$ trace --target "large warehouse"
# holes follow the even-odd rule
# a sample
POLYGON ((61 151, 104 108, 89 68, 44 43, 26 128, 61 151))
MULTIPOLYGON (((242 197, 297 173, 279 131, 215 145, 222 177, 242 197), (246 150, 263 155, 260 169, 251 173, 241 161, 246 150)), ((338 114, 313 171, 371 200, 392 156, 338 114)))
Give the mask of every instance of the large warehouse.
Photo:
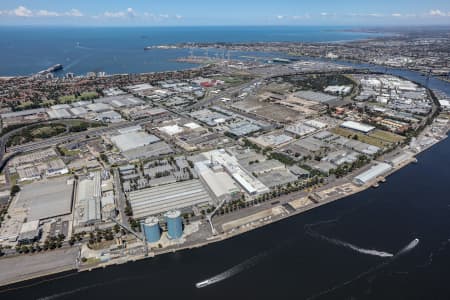
POLYGON ((380 176, 384 175, 385 174, 390 170, 392 169, 391 165, 390 165, 386 163, 378 163, 374 165, 370 168, 370 169, 360 174, 354 178, 354 183, 358 185, 363 185, 368 183, 380 176))
POLYGON ((365 133, 369 133, 371 131, 375 129, 375 127, 365 124, 359 122, 351 121, 347 121, 345 122, 344 122, 340 125, 341 127, 358 131, 365 133))
POLYGON ((85 178, 79 181, 77 190, 74 221, 74 226, 82 226, 96 223, 98 221, 101 219, 101 209, 100 205, 101 195, 101 175, 99 171, 91 173, 89 178, 85 178))
POLYGON ((28 184, 23 186, 21 191, 19 194, 14 206, 17 207, 24 207, 27 211, 27 222, 45 219, 57 216, 71 214, 73 187, 73 180, 67 180, 67 178, 63 178, 61 179, 28 184))
POLYGON ((133 149, 145 146, 159 141, 160 139, 158 137, 149 134, 143 131, 135 131, 118 135, 111 138, 111 141, 123 152, 133 149))
POLYGON ((210 203, 212 199, 199 180, 187 180, 189 181, 178 182, 161 186, 134 191, 128 194, 128 199, 131 205, 134 218, 138 219, 176 209, 181 209, 204 203, 210 203))

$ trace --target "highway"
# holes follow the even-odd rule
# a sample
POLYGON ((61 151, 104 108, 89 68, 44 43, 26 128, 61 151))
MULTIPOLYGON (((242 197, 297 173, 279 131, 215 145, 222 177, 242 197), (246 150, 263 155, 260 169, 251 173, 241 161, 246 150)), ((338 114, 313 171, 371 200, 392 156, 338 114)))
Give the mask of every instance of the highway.
MULTIPOLYGON (((61 136, 50 138, 40 141, 28 143, 21 145, 10 147, 6 150, 7 153, 11 155, 18 153, 36 150, 56 145, 62 143, 67 142, 81 138, 85 137, 86 135, 93 136, 98 136, 105 133, 132 126, 137 125, 143 124, 151 121, 151 118, 148 118, 129 122, 123 122, 115 124, 110 125, 106 127, 97 128, 81 132, 78 132, 61 136)), ((31 125, 29 125, 12 131, 8 133, 1 137, 0 142, 1 147, 0 156, 1 164, 3 164, 7 157, 5 157, 5 150, 7 141, 11 136, 20 131, 31 125)), ((48 121, 40 124, 47 124, 56 121, 48 121)), ((58 123, 64 122, 64 120, 57 120, 58 123)))

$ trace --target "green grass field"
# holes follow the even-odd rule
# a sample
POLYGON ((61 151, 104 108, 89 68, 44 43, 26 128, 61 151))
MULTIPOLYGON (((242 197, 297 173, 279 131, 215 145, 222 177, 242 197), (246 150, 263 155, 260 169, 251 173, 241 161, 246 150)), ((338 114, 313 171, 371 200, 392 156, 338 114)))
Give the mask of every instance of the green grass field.
POLYGON ((396 143, 401 142, 406 138, 397 134, 382 130, 376 129, 367 135, 390 143, 396 143))
POLYGON ((358 141, 376 146, 380 148, 384 148, 388 147, 392 145, 392 142, 388 142, 382 139, 364 134, 356 131, 351 130, 338 127, 337 127, 330 130, 331 132, 342 136, 348 138, 353 139, 356 135, 358 141))
POLYGON ((58 98, 58 102, 61 103, 71 103, 77 101, 86 100, 90 100, 98 98, 99 96, 97 92, 85 92, 78 96, 74 95, 72 95, 62 96, 58 98))

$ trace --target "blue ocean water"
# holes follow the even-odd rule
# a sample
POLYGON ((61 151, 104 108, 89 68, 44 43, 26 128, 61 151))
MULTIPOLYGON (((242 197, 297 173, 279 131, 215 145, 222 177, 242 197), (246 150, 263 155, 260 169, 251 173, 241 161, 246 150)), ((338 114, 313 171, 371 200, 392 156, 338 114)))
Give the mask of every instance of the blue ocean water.
POLYGON ((64 64, 64 72, 72 72, 76 74, 84 74, 90 71, 103 71, 109 74, 124 73, 137 73, 175 70, 189 68, 193 65, 173 61, 178 57, 187 55, 189 51, 184 49, 143 51, 144 46, 188 42, 256 42, 279 41, 328 42, 370 38, 378 35, 367 33, 349 32, 342 27, 281 27, 276 27, 124 27, 120 28, 56 27, 0 27, 0 76, 29 75, 37 72, 55 64, 64 64))

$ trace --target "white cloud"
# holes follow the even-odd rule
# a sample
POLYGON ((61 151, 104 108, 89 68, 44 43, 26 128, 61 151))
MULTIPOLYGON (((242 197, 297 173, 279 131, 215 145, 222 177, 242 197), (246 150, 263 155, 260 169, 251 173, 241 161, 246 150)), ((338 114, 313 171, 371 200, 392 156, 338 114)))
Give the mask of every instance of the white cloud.
POLYGON ((103 16, 109 18, 133 18, 138 16, 138 15, 134 10, 133 8, 128 8, 124 11, 118 11, 112 12, 108 11, 104 12, 103 16))
POLYGON ((59 12, 51 11, 44 9, 35 10, 33 11, 29 9, 24 6, 20 6, 15 9, 11 10, 6 10, 0 11, 0 15, 7 15, 17 17, 60 17, 64 16, 75 17, 80 17, 84 15, 77 9, 71 9, 70 11, 66 12, 59 12))
POLYGON ((33 12, 25 7, 26 6, 20 6, 10 12, 10 14, 20 17, 29 17, 33 16, 33 12))
POLYGON ((279 20, 285 19, 284 18, 284 16, 283 15, 279 15, 275 17, 279 20))
POLYGON ((335 13, 323 12, 319 14, 321 15, 319 16, 326 17, 334 17, 338 14, 335 13))
POLYGON ((104 16, 110 18, 122 18, 126 16, 125 12, 121 11, 117 12, 113 12, 105 11, 103 15, 104 16))
POLYGON ((61 15, 60 14, 56 12, 45 10, 39 10, 34 14, 37 16, 56 17, 61 15))
POLYGON ((439 17, 450 16, 450 12, 448 13, 446 13, 438 9, 433 9, 431 10, 430 10, 428 14, 431 16, 435 17, 439 17))
POLYGON ((296 20, 309 19, 311 16, 309 14, 306 14, 302 15, 297 15, 290 17, 294 20, 296 20))
POLYGON ((402 14, 398 13, 394 13, 390 16, 395 17, 402 17, 402 14))
POLYGON ((136 12, 131 8, 127 8, 127 13, 128 17, 132 18, 137 16, 136 12))
POLYGON ((85 15, 82 12, 77 9, 71 9, 71 10, 65 13, 65 15, 75 17, 82 17, 85 15))
POLYGON ((176 13, 175 18, 179 20, 183 18, 181 15, 177 14, 176 13))

